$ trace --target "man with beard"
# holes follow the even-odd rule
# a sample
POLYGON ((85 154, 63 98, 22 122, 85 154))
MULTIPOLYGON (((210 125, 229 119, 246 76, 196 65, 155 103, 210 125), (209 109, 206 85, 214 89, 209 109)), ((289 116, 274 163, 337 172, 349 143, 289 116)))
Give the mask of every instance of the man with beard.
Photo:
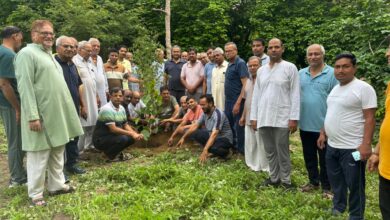
POLYGON ((46 172, 48 173, 47 178, 47 187, 50 195, 55 195, 74 192, 74 188, 65 184, 65 180, 63 172, 64 160, 64 146, 69 140, 82 134, 82 130, 75 107, 73 103, 71 95, 64 79, 61 67, 51 54, 51 49, 54 39, 53 26, 51 22, 47 20, 35 20, 32 25, 31 32, 32 44, 29 44, 19 52, 15 59, 15 69, 21 101, 21 122, 23 149, 27 155, 28 194, 31 199, 32 206, 42 206, 46 205, 43 195, 45 183, 46 172))
POLYGON ((210 157, 215 156, 222 158, 227 159, 230 153, 230 149, 233 145, 233 138, 232 131, 230 127, 229 122, 223 111, 215 107, 213 97, 208 95, 201 95, 199 103, 202 108, 203 113, 199 120, 192 124, 190 128, 187 131, 182 137, 177 144, 178 147, 181 147, 184 143, 187 137, 189 137, 204 146, 204 148, 199 158, 200 162, 203 163, 210 157))

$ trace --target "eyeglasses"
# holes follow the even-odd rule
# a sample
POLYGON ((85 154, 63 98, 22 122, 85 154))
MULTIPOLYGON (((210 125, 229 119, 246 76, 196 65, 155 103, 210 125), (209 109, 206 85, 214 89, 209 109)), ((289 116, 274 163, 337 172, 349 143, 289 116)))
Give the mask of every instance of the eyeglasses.
POLYGON ((62 45, 63 48, 69 49, 73 49, 76 48, 72 45, 62 45))
POLYGON ((41 35, 46 36, 50 36, 55 37, 55 33, 51 32, 38 32, 37 30, 37 34, 38 33, 41 35))

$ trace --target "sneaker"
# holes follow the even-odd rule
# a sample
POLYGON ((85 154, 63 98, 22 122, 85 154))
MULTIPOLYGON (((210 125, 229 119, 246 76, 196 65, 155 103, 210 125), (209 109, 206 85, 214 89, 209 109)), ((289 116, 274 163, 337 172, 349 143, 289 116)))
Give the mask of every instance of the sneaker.
POLYGON ((262 182, 261 186, 267 187, 271 186, 276 187, 280 185, 280 180, 279 180, 276 182, 272 182, 270 178, 266 179, 266 180, 262 182))
POLYGON ((73 174, 83 174, 87 172, 83 169, 75 165, 74 166, 68 167, 65 168, 68 173, 73 174))
POLYGON ((310 183, 309 183, 305 185, 301 187, 300 186, 300 191, 303 192, 311 192, 315 190, 318 190, 319 188, 319 186, 318 185, 314 185, 310 183))
POLYGON ((26 186, 27 185, 27 181, 19 182, 14 181, 10 180, 9 184, 9 188, 12 188, 20 186, 26 186))

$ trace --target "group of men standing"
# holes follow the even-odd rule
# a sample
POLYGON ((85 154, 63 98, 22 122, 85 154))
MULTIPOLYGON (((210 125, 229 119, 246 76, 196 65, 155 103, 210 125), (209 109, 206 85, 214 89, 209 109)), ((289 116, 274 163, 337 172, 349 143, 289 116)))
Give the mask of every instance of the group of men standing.
MULTIPOLYGON (((181 50, 179 46, 172 47, 172 59, 165 62, 161 69, 167 74, 161 92, 167 92, 167 103, 176 103, 174 107, 177 114, 177 103, 185 95, 185 102, 191 106, 187 113, 191 120, 186 119, 180 132, 184 134, 176 145, 181 146, 188 137, 201 143, 205 147, 199 159, 203 162, 213 155, 226 158, 233 147, 235 152, 244 154, 247 165, 255 171, 267 171, 270 177, 264 181, 263 186, 281 186, 287 189, 292 189, 289 137, 299 126, 305 163, 310 182, 301 188, 305 193, 321 187, 325 197, 333 197, 332 215, 337 215, 344 212, 348 203, 350 219, 363 219, 365 203, 365 165, 368 158, 371 171, 379 164, 380 178, 380 203, 383 216, 389 217, 388 193, 389 183, 388 167, 386 163, 389 149, 388 126, 389 92, 386 101, 386 116, 381 129, 379 145, 372 155, 371 144, 375 126, 376 94, 371 86, 355 77, 357 70, 356 57, 350 53, 343 53, 336 56, 334 68, 324 63, 325 51, 323 45, 315 44, 308 46, 306 53, 309 66, 299 71, 293 63, 283 60, 284 44, 280 39, 274 38, 267 43, 267 56, 264 52, 265 42, 262 38, 252 41, 253 56, 246 62, 238 56, 237 46, 232 42, 227 43, 224 48, 209 48, 205 58, 197 59, 196 50, 192 48, 188 50, 188 62, 181 59, 181 50)), ((9 149, 10 185, 20 185, 28 182, 28 193, 33 205, 46 205, 43 195, 46 169, 49 193, 53 195, 72 192, 74 188, 65 184, 64 168, 72 173, 85 173, 76 165, 79 150, 93 149, 95 145, 111 159, 119 155, 123 147, 144 138, 127 124, 126 111, 120 104, 123 99, 121 76, 135 70, 125 58, 127 48, 121 47, 119 51, 110 51, 108 63, 104 65, 99 53, 101 44, 95 38, 77 43, 73 37, 61 36, 56 40, 56 56, 51 55, 51 48, 54 43, 53 25, 48 20, 38 20, 33 22, 31 30, 32 43, 15 54, 21 46, 23 35, 19 28, 11 26, 4 29, 1 34, 4 43, 0 47, 0 112, 5 126, 9 149), (27 155, 27 173, 23 167, 23 149, 27 155), (110 99, 107 103, 107 94, 110 89, 110 99), (119 136, 105 136, 110 132, 119 136), (63 155, 66 149, 66 163, 63 155)), ((129 82, 140 83, 138 79, 129 76, 129 82)))

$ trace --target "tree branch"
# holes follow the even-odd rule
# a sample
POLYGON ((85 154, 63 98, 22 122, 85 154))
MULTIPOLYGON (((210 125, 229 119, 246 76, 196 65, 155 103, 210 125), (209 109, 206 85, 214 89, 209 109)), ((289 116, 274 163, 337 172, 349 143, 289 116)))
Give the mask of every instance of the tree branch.
POLYGON ((166 13, 166 11, 160 8, 161 9, 156 8, 152 8, 153 11, 158 11, 164 13, 166 13))

